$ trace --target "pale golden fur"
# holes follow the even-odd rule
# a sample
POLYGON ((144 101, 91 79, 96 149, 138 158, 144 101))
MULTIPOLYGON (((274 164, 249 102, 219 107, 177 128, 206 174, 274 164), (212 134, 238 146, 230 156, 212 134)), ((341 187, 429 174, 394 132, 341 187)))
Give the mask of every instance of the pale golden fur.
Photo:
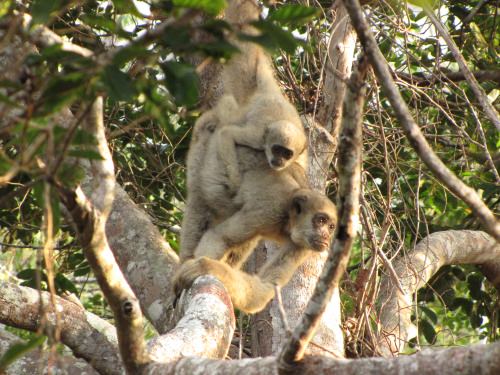
POLYGON ((221 280, 226 287, 236 308, 251 313, 261 310, 273 296, 275 285, 285 285, 295 270, 311 252, 327 250, 336 222, 336 206, 325 196, 310 189, 305 175, 306 161, 306 137, 296 110, 284 97, 273 75, 270 60, 259 47, 249 44, 241 44, 243 52, 224 68, 224 95, 213 109, 202 115, 195 125, 187 161, 187 181, 188 197, 182 225, 181 254, 182 265, 174 278, 175 294, 188 287, 199 275, 212 274, 221 280), (262 237, 282 243, 281 249, 253 276, 239 269, 262 237))
POLYGON ((235 189, 239 186, 241 177, 238 168, 238 160, 236 156, 236 145, 241 145, 264 151, 270 167, 280 171, 296 161, 305 167, 307 156, 307 138, 299 116, 295 108, 283 95, 273 75, 271 62, 268 57, 260 47, 249 43, 238 43, 245 52, 242 56, 236 56, 223 71, 223 77, 225 93, 217 106, 217 114, 225 120, 221 122, 221 129, 217 133, 217 149, 227 171, 230 188, 235 189), (254 78, 255 86, 251 92, 243 92, 251 86, 245 81, 247 75, 254 78), (248 66, 250 62, 254 62, 253 69, 248 66))

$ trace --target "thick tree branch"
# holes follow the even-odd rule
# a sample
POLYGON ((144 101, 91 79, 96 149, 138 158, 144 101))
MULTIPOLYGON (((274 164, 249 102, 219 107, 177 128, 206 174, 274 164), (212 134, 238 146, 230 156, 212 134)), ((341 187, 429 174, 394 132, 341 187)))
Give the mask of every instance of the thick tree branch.
POLYGON ((345 270, 349 257, 352 244, 356 236, 356 227, 358 223, 361 170, 362 132, 362 117, 366 88, 364 83, 368 64, 362 58, 357 70, 353 73, 349 82, 344 102, 344 114, 342 122, 339 149, 339 171, 338 224, 331 253, 326 262, 313 294, 301 321, 285 345, 280 355, 280 367, 286 369, 302 359, 306 348, 313 335, 321 317, 332 294, 345 270))
POLYGON ((139 369, 148 361, 145 349, 142 315, 138 301, 124 277, 114 258, 106 240, 104 217, 93 207, 79 188, 75 191, 68 190, 60 185, 56 184, 61 200, 69 211, 74 222, 79 240, 84 250, 85 255, 110 306, 113 311, 116 323, 121 355, 127 371, 132 374, 138 373, 139 369))
POLYGON ((104 134, 102 98, 97 98, 93 104, 90 113, 85 122, 87 129, 96 135, 97 143, 96 148, 101 154, 103 161, 92 164, 95 174, 103 178, 93 193, 94 205, 88 200, 80 188, 73 191, 64 187, 54 180, 54 182, 62 201, 68 210, 74 223, 78 238, 83 248, 85 255, 110 306, 113 311, 116 323, 120 350, 123 362, 127 371, 132 374, 137 373, 142 366, 149 360, 145 350, 142 315, 139 303, 118 265, 108 244, 105 229, 105 225, 108 214, 111 210, 114 190, 114 172, 113 165, 104 134))
MULTIPOLYGON (((117 375, 123 373, 123 366, 118 354, 118 349, 115 337, 102 334, 102 328, 109 331, 111 325, 94 315, 87 312, 78 305, 61 298, 56 297, 57 307, 60 311, 60 320, 58 321, 62 342, 70 348, 77 357, 83 358, 102 374, 117 375), (96 321, 101 327, 97 327, 96 321)), ((40 328, 40 294, 43 299, 43 305, 47 310, 47 327, 54 327, 56 323, 55 313, 50 302, 50 296, 48 292, 39 293, 37 290, 26 287, 18 286, 12 283, 2 282, 0 286, 0 322, 7 325, 35 332, 40 328)))
POLYGON ((416 329, 411 322, 411 314, 414 308, 413 297, 415 292, 426 284, 429 279, 444 265, 461 264, 479 264, 490 270, 489 276, 495 284, 500 280, 500 245, 490 236, 484 232, 464 230, 460 231, 450 230, 432 234, 420 241, 411 252, 394 263, 394 268, 403 287, 404 293, 395 288, 391 277, 385 276, 382 280, 380 292, 378 299, 378 309, 381 331, 378 344, 382 354, 387 356, 399 354, 408 340, 414 336, 416 329))
MULTIPOLYGON (((500 341, 489 345, 479 344, 466 347, 424 351, 412 356, 403 356, 391 359, 371 358, 366 358, 351 360, 339 360, 321 356, 306 357, 296 368, 295 374, 308 375, 316 375, 320 374, 329 375, 373 374, 396 375, 451 375, 462 374, 497 375, 500 371, 500 341)), ((173 363, 165 364, 152 364, 148 366, 146 374, 151 375, 169 375, 194 374, 227 375, 243 374, 254 375, 275 375, 280 373, 278 361, 272 357, 227 361, 188 357, 173 363)))
MULTIPOLYGON (((342 107, 346 86, 346 81, 350 78, 356 39, 356 34, 350 22, 350 18, 341 2, 336 2, 333 6, 332 10, 334 13, 335 20, 332 24, 333 29, 330 35, 327 53, 323 64, 325 71, 323 90, 323 102, 318 112, 317 121, 331 133, 336 141, 342 118, 342 107)), ((338 146, 335 144, 334 149, 338 146)))
POLYGON ((210 358, 224 358, 230 345, 235 326, 235 320, 232 303, 222 283, 211 276, 204 276, 197 279, 187 293, 186 292, 178 303, 178 314, 181 318, 173 329, 166 334, 152 339, 148 344, 148 350, 153 360, 160 362, 167 362, 174 361, 187 356, 196 356, 210 358))
POLYGON ((398 119, 402 126, 412 146, 422 160, 438 179, 445 186, 454 194, 465 202, 482 223, 486 231, 500 242, 500 223, 474 190, 457 178, 436 155, 427 142, 419 127, 413 119, 391 76, 388 66, 370 30, 362 10, 357 0, 343 0, 362 45, 374 69, 375 74, 394 110, 398 119))

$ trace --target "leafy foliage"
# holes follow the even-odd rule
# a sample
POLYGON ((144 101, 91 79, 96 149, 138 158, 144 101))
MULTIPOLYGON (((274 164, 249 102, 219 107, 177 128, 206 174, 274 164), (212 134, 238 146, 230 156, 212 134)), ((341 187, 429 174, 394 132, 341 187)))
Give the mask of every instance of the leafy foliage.
MULTIPOLYGON (((225 22, 214 17, 225 7, 225 1, 191 0, 157 1, 149 9, 149 14, 129 0, 99 1, 32 1, 29 10, 35 24, 45 24, 64 38, 95 53, 95 58, 87 58, 57 45, 41 49, 25 58, 26 69, 20 81, 0 81, 0 102, 22 111, 20 116, 5 120, 0 127, 0 176, 22 165, 9 184, 0 187, 0 261, 11 266, 7 278, 29 286, 47 289, 47 270, 39 258, 44 242, 43 229, 44 207, 50 203, 56 219, 60 216, 55 195, 45 202, 44 193, 46 176, 53 160, 64 160, 52 171, 63 184, 76 185, 84 174, 75 164, 75 159, 97 160, 102 157, 91 148, 96 139, 80 129, 80 122, 96 94, 105 94, 105 121, 118 181, 132 198, 150 214, 173 248, 178 249, 178 236, 171 228, 181 223, 185 189, 185 158, 192 126, 197 117, 201 88, 198 75, 204 63, 228 60, 238 50, 227 40, 230 35, 257 43, 277 54, 282 50, 291 56, 279 55, 276 68, 285 91, 302 113, 313 114, 329 99, 322 97, 328 39, 333 19, 329 11, 332 2, 317 2, 318 8, 293 4, 268 6, 268 17, 253 23, 259 35, 236 32, 225 22), (77 122, 65 128, 53 115, 66 106, 70 108, 77 122), (152 31, 164 19, 171 20, 159 36, 152 31), (188 15, 206 13, 202 22, 188 15), (199 57, 193 65, 193 55, 199 57)), ((479 192, 490 207, 498 212, 499 182, 492 163, 498 170, 500 139, 496 131, 478 107, 467 83, 450 74, 458 70, 450 51, 440 42, 421 9, 399 2, 374 6, 371 15, 379 44, 397 79, 400 89, 429 142, 448 167, 479 192)), ((379 272, 373 272, 369 281, 362 272, 381 265, 371 256, 378 248, 391 257, 412 248, 418 240, 435 231, 449 229, 479 228, 469 209, 439 184, 416 157, 395 120, 386 99, 372 79, 364 126, 365 150, 363 180, 363 239, 355 247, 350 269, 352 278, 363 279, 368 291, 374 291, 379 272), (376 245, 368 239, 367 233, 373 233, 376 245)), ((450 267, 441 271, 419 295, 415 322, 420 330, 419 344, 431 343, 448 344, 498 338, 499 332, 498 296, 482 275, 471 267, 450 267)), ((471 18, 467 19, 480 0, 443 2, 440 15, 473 71, 498 72, 500 33, 494 2, 486 2, 471 18)), ((70 228, 62 220, 55 228, 55 282, 58 293, 68 291, 77 294, 87 308, 106 317, 110 315, 70 228)), ((361 316, 357 302, 357 295, 346 285, 343 297, 347 314, 361 316)), ((498 105, 499 80, 481 80, 481 84, 494 104, 498 105)), ((5 1, 0 4, 0 16, 12 14, 15 2, 5 1)), ((335 191, 335 179, 329 179, 329 191, 335 191)))

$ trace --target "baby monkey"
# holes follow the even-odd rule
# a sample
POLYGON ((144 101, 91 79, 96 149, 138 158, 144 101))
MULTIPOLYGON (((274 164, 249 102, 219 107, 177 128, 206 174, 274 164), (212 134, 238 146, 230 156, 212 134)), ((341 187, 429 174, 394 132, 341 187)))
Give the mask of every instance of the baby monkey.
MULTIPOLYGON (((270 63, 265 55, 260 49, 254 48, 253 52, 258 54, 255 73, 256 85, 254 92, 246 98, 242 98, 243 103, 239 104, 232 94, 224 95, 218 102, 214 110, 217 118, 222 120, 219 125, 220 129, 216 133, 218 154, 222 161, 227 173, 230 190, 236 190, 241 182, 241 175, 236 150, 236 145, 246 146, 264 152, 270 168, 279 171, 296 162, 305 167, 307 156, 307 138, 299 116, 295 108, 283 95, 273 75, 270 63)), ((225 82, 228 78, 231 71, 226 74, 225 82)), ((231 75, 231 79, 239 79, 231 75)))

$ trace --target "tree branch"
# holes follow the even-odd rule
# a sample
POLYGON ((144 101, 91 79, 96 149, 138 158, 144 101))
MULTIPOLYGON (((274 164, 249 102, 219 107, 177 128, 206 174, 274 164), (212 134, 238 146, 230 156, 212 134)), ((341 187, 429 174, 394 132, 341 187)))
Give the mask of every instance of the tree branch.
POLYGON ((403 287, 404 293, 393 287, 394 283, 386 274, 382 280, 377 304, 381 330, 378 344, 383 356, 398 355, 408 340, 414 336, 416 329, 411 322, 411 315, 414 306, 413 296, 416 291, 425 285, 430 278, 443 266, 454 264, 475 264, 482 265, 490 270, 489 276, 498 282, 500 278, 500 247, 493 238, 484 232, 464 230, 460 231, 450 230, 432 234, 421 240, 410 253, 396 261, 393 266, 403 287), (497 273, 492 272, 495 268, 497 273))
POLYGON ((368 66, 366 60, 361 59, 357 70, 352 74, 345 97, 339 147, 339 185, 338 210, 339 216, 332 250, 326 262, 313 294, 301 321, 285 345, 279 357, 280 367, 286 369, 292 367, 298 361, 302 359, 306 348, 313 335, 321 317, 341 277, 345 271, 352 244, 356 236, 356 227, 358 223, 361 170, 362 135, 361 126, 366 88, 364 82, 368 66))
POLYGON ((167 334, 152 339, 148 344, 148 350, 153 360, 160 362, 166 362, 175 361, 183 357, 192 356, 211 358, 224 358, 227 354, 235 328, 235 318, 232 303, 223 284, 215 278, 207 275, 197 279, 187 293, 186 292, 178 303, 177 315, 182 317, 174 328, 167 334))
MULTIPOLYGON (((489 345, 480 344, 472 345, 467 347, 453 348, 436 351, 424 351, 412 356, 403 356, 391 359, 369 358, 364 358, 352 360, 341 360, 320 356, 313 356, 307 357, 297 366, 295 374, 308 375, 316 375, 320 374, 329 375, 372 374, 397 375, 433 375, 437 374, 444 375, 469 374, 488 375, 497 375, 500 371, 500 341, 489 345)), ((165 364, 151 364, 147 369, 147 375, 165 375, 198 374, 222 375, 245 374, 274 375, 280 373, 279 365, 276 358, 270 357, 228 361, 187 357, 173 363, 165 364)))
MULTIPOLYGON (((78 305, 56 296, 57 307, 60 311, 60 318, 58 322, 61 333, 61 341, 70 348, 76 356, 84 359, 102 374, 118 375, 123 373, 123 366, 118 354, 118 349, 115 337, 109 335, 111 325, 94 315, 87 312, 78 305), (103 334, 103 330, 107 331, 107 335, 103 334)), ((39 293, 36 289, 19 286, 11 283, 3 282, 0 285, 0 323, 34 332, 40 328, 40 294, 43 300, 43 305, 47 310, 47 323, 50 327, 54 327, 56 323, 54 307, 50 303, 50 294, 46 292, 39 293)))
MULTIPOLYGON (((404 72, 394 72, 393 75, 398 78, 411 83, 416 84, 419 86, 429 86, 433 85, 435 81, 439 78, 439 74, 427 74, 420 72, 416 72, 411 74, 404 72)), ((475 78, 479 81, 492 81, 500 85, 500 70, 482 70, 480 71, 471 72, 475 78)), ((443 75, 448 79, 456 82, 465 80, 465 76, 463 72, 455 72, 441 69, 439 73, 443 75)))
POLYGON ((142 315, 139 303, 137 299, 118 266, 109 246, 105 232, 105 225, 108 214, 111 210, 114 190, 114 174, 113 165, 104 134, 102 98, 97 98, 93 104, 89 115, 85 123, 87 129, 96 135, 97 142, 96 149, 100 152, 104 160, 93 164, 95 174, 103 177, 93 194, 95 205, 90 202, 79 187, 74 191, 64 187, 56 181, 52 181, 59 193, 61 200, 68 210, 74 223, 78 238, 83 248, 85 255, 110 306, 113 311, 116 323, 121 355, 127 372, 134 374, 149 360, 145 350, 142 315))
POLYGON ((392 78, 386 62, 370 30, 361 8, 357 0, 343 0, 362 45, 374 69, 375 74, 394 110, 398 119, 401 124, 410 143, 422 160, 438 179, 445 186, 454 194, 465 202, 482 223, 486 231, 500 242, 500 223, 474 190, 468 186, 455 176, 435 154, 427 142, 420 129, 413 119, 392 78))

